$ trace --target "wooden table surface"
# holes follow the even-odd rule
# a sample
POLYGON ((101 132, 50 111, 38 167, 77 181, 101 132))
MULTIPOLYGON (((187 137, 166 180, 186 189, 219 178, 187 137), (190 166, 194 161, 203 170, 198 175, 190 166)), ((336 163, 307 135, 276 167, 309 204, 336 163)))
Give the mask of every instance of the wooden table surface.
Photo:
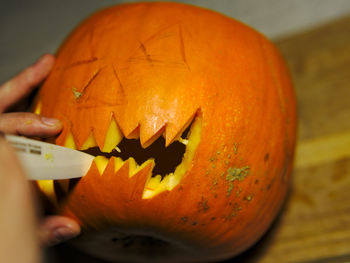
POLYGON ((350 16, 312 30, 288 38, 275 41, 286 59, 291 71, 295 86, 298 103, 299 125, 298 144, 292 185, 289 197, 281 215, 267 234, 257 245, 238 258, 227 262, 255 262, 259 263, 278 262, 316 262, 321 263, 350 262, 350 16))
MULTIPOLYGON (((313 262, 323 263, 350 262, 350 16, 301 34, 275 41, 285 57, 291 70, 295 85, 298 100, 299 122, 299 137, 292 185, 289 197, 280 216, 266 235, 252 248, 237 258, 226 262, 255 262, 259 263, 278 262, 313 262)), ((86 262, 101 262, 92 259, 88 259, 71 251, 70 262, 78 262, 82 259, 86 262)), ((58 248, 58 252, 67 252, 67 248, 58 248)), ((68 262, 57 259, 57 262, 68 262)))

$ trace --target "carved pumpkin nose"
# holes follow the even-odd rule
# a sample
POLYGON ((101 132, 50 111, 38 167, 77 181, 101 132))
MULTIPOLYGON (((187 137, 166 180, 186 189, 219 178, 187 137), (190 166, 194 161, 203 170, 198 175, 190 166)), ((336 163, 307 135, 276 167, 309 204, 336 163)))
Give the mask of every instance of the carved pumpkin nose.
POLYGON ((94 256, 112 261, 129 262, 200 262, 217 261, 236 255, 249 247, 261 237, 278 213, 286 196, 292 165, 296 134, 296 119, 295 98, 289 74, 284 62, 274 45, 259 33, 240 22, 211 11, 183 4, 155 2, 121 5, 100 11, 83 21, 68 37, 57 52, 57 60, 52 72, 41 88, 34 104, 35 113, 60 119, 65 127, 54 143, 85 151, 94 148, 97 156, 86 175, 79 180, 38 182, 39 187, 50 200, 54 211, 75 219, 83 227, 83 234, 71 244, 94 256))

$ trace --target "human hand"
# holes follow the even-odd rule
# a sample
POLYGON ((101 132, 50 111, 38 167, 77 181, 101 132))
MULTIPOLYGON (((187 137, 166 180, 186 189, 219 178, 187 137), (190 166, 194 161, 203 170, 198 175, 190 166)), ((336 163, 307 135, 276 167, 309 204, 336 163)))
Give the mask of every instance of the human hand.
POLYGON ((21 262, 35 263, 40 262, 39 243, 33 198, 27 181, 21 168, 16 155, 12 148, 8 145, 2 135, 0 137, 0 223, 0 248, 1 262, 10 262, 8 263, 21 262))
MULTIPOLYGON (((9 112, 10 109, 14 110, 15 106, 29 95, 34 89, 39 84, 47 77, 54 63, 54 56, 47 54, 39 59, 36 63, 23 71, 12 79, 0 86, 0 132, 12 134, 16 134, 31 137, 35 136, 44 138, 53 136, 59 133, 63 126, 59 120, 48 118, 28 112, 9 112)), ((37 230, 42 244, 47 245, 53 245, 74 237, 80 233, 80 227, 76 222, 68 218, 60 216, 51 216, 42 219, 37 230)), ((0 157, 0 166, 1 175, 10 169, 6 166, 1 167, 4 163, 1 158, 5 159, 8 147, 4 147, 0 157)), ((13 173, 21 173, 19 168, 12 172, 8 172, 4 178, 0 180, 0 185, 4 185, 11 182, 2 182, 9 179, 13 173)), ((0 222, 7 219, 11 223, 12 218, 8 218, 7 213, 0 213, 0 222)), ((14 188, 23 189, 28 182, 21 180, 18 187, 13 182, 14 188)), ((15 203, 9 203, 7 206, 11 206, 15 210, 24 208, 22 207, 16 207, 15 203)), ((6 201, 7 197, 1 191, 0 196, 0 201, 6 201)), ((21 225, 16 225, 17 220, 13 222, 11 229, 21 227, 21 225)), ((20 166, 15 162, 9 166, 20 166)), ((1 206, 0 204, 0 211, 5 211, 1 206)), ((4 239, 1 235, 0 242, 4 239)), ((9 158, 8 162, 13 160, 9 158)), ((2 205, 6 208, 6 204, 2 205)))

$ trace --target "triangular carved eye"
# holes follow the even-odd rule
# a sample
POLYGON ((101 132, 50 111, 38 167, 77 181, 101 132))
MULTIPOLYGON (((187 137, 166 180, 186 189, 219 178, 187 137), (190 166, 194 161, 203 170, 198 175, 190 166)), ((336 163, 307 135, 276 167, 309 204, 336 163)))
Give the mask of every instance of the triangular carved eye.
POLYGON ((181 24, 174 24, 161 29, 142 41, 139 41, 139 46, 134 53, 127 61, 128 64, 140 64, 140 63, 150 66, 148 67, 161 66, 165 66, 173 68, 185 68, 186 70, 190 70, 187 62, 185 46, 183 34, 183 30, 181 24), (168 52, 169 49, 173 52, 168 52))

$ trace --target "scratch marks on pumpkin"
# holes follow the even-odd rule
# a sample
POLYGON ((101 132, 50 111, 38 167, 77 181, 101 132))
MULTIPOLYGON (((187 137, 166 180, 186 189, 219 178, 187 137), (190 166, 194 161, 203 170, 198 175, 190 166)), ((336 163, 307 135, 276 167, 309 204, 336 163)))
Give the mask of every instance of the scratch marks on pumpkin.
POLYGON ((75 99, 77 100, 79 99, 85 94, 86 90, 96 78, 101 71, 101 69, 100 69, 96 71, 88 81, 84 87, 83 87, 81 91, 78 91, 74 86, 72 89, 73 94, 75 99))
POLYGON ((128 60, 129 63, 143 63, 145 62, 149 64, 153 67, 156 66, 179 67, 183 68, 184 66, 189 71, 191 71, 187 58, 186 54, 184 36, 183 30, 181 24, 177 23, 169 25, 158 30, 150 36, 144 39, 138 41, 139 45, 136 50, 134 54, 128 60), (161 51, 159 47, 163 47, 165 51, 161 51))
POLYGON ((191 70, 188 63, 186 58, 185 45, 183 33, 182 27, 179 23, 178 27, 179 25, 179 33, 180 45, 180 49, 182 57, 182 58, 187 67, 190 72, 191 72, 191 70))
POLYGON ((208 203, 208 200, 206 198, 202 197, 200 202, 198 202, 198 212, 204 212, 208 211, 210 207, 208 203))
POLYGON ((89 80, 85 86, 83 87, 82 91, 83 95, 85 91, 91 84, 96 78, 101 71, 101 69, 97 70, 89 80))
POLYGON ((98 58, 96 57, 91 57, 93 58, 83 60, 79 60, 72 63, 64 67, 64 69, 67 69, 65 70, 75 67, 80 66, 85 64, 89 64, 94 62, 98 60, 98 58))
POLYGON ((174 27, 179 26, 179 24, 171 24, 161 28, 153 34, 147 38, 144 42, 145 43, 149 43, 147 42, 153 41, 157 39, 158 40, 166 39, 167 38, 175 36, 171 29, 174 27))
POLYGON ((167 66, 183 66, 183 62, 173 61, 157 59, 153 58, 146 48, 145 44, 143 44, 140 40, 140 45, 139 49, 141 50, 142 54, 143 55, 137 56, 133 56, 128 59, 128 62, 131 63, 135 63, 146 62, 150 64, 151 66, 155 66, 157 64, 161 64, 162 66, 166 65, 167 66))
POLYGON ((113 73, 117 80, 119 84, 120 90, 123 97, 125 97, 125 94, 124 87, 118 74, 116 69, 114 65, 112 64, 113 73))
POLYGON ((153 61, 150 54, 148 53, 146 48, 144 44, 140 41, 139 40, 140 46, 140 48, 146 59, 149 63, 154 64, 152 63, 153 61))
POLYGON ((75 67, 88 64, 93 63, 99 60, 99 59, 95 54, 93 44, 94 33, 94 29, 93 28, 89 30, 90 31, 86 34, 85 38, 87 38, 88 48, 88 52, 89 54, 84 55, 85 59, 81 59, 74 61, 66 66, 58 67, 57 69, 59 70, 64 69, 62 70, 67 70, 75 67))
POLYGON ((83 102, 85 103, 79 103, 79 105, 77 105, 77 108, 78 110, 83 109, 87 109, 104 108, 110 108, 120 104, 114 102, 110 102, 103 100, 89 99, 86 101, 83 102))

